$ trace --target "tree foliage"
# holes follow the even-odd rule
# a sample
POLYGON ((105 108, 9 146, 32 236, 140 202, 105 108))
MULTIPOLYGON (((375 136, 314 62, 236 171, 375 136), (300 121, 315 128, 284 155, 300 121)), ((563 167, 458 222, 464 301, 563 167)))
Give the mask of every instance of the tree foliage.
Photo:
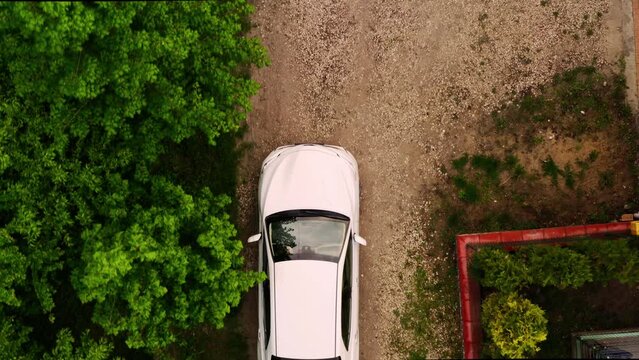
POLYGON ((110 351, 110 346, 81 334, 88 325, 69 312, 66 302, 77 302, 106 335, 123 336, 130 348, 158 349, 175 341, 176 331, 206 322, 221 327, 223 318, 239 301, 240 295, 262 277, 242 270, 241 245, 226 212, 230 198, 206 189, 188 194, 180 185, 153 170, 169 144, 190 140, 196 133, 203 133, 212 146, 220 135, 236 131, 250 109, 250 98, 259 86, 246 75, 250 65, 264 66, 269 60, 258 40, 244 36, 251 7, 243 0, 214 2, 131 3, 30 3, 0 4, 0 152, 0 309, 2 313, 0 353, 29 354, 19 342, 6 342, 9 336, 29 342, 41 355, 50 350, 54 358, 98 358, 110 351), (45 334, 59 334, 56 340, 45 334), (76 344, 72 333, 81 340, 76 344))
POLYGON ((62 329, 57 335, 55 346, 50 352, 43 355, 42 360, 49 360, 63 359, 68 360, 104 360, 109 359, 113 348, 111 344, 107 343, 104 338, 97 342, 89 337, 88 332, 82 335, 82 341, 80 346, 74 346, 75 340, 68 329, 62 329))
POLYGON ((543 310, 528 300, 521 297, 516 293, 493 293, 482 303, 482 325, 489 339, 487 352, 493 357, 520 358, 532 357, 540 348, 536 345, 547 338, 547 321, 543 310))

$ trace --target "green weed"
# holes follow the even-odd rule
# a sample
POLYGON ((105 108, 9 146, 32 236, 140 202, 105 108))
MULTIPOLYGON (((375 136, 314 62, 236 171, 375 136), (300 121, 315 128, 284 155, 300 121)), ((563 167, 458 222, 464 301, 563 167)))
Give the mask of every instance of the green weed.
MULTIPOLYGON (((625 101, 626 84, 623 75, 605 76, 589 65, 573 69, 556 75, 550 85, 538 89, 539 95, 531 93, 525 94, 511 105, 505 106, 491 114, 496 129, 501 131, 524 128, 531 145, 539 145, 544 139, 536 135, 535 126, 530 126, 530 123, 546 124, 546 120, 553 120, 553 126, 559 126, 558 130, 575 137, 594 131, 607 128, 617 118, 629 118, 632 113, 625 101)), ((526 62, 525 56, 520 61, 526 62)))
POLYGON ((544 160, 542 160, 542 169, 543 175, 550 177, 553 185, 558 186, 558 178, 562 173, 561 169, 557 165, 550 155, 544 160))
POLYGON ((477 203, 480 199, 480 195, 479 190, 477 186, 467 181, 464 177, 460 176, 453 177, 454 184, 458 190, 458 195, 459 199, 465 202, 470 203, 477 203))
POLYGON ((497 130, 503 130, 508 128, 509 127, 509 123, 507 118, 496 111, 491 112, 491 116, 494 122, 495 126, 497 130))
POLYGON ((593 149, 585 159, 577 159, 575 162, 579 169, 578 177, 583 180, 585 176, 585 173, 597 159, 599 155, 599 152, 593 149))
POLYGON ((566 164, 564 167, 562 174, 563 175, 566 187, 570 189, 574 189, 575 183, 575 175, 570 164, 566 164))
POLYGON ((544 97, 540 96, 526 95, 520 100, 519 105, 522 111, 531 114, 539 113, 545 109, 547 105, 547 103, 544 97))
POLYGON ((605 170, 607 171, 600 172, 599 175, 599 187, 601 190, 613 188, 612 187, 614 184, 614 173, 609 170, 605 170))
POLYGON ((458 171, 462 171, 464 167, 465 167, 469 160, 468 154, 465 154, 460 157, 452 161, 453 168, 458 171))
POLYGON ((474 169, 482 170, 486 174, 489 179, 493 181, 497 181, 499 177, 500 169, 500 161, 496 158, 491 156, 481 155, 472 155, 471 164, 474 169))

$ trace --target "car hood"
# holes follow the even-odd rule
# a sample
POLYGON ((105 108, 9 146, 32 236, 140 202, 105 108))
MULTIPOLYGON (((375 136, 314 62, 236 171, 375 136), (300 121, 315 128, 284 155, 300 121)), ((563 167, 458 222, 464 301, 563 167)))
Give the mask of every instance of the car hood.
POLYGON ((330 150, 321 150, 311 146, 284 152, 264 165, 262 172, 260 188, 260 203, 262 207, 262 213, 264 217, 281 211, 307 209, 333 211, 352 218, 357 195, 356 188, 358 183, 357 172, 350 163, 335 152, 330 150))
POLYGON ((331 358, 335 356, 336 346, 337 264, 333 262, 305 260, 293 260, 275 263, 274 282, 275 317, 276 351, 278 357, 302 359, 314 359, 331 358))

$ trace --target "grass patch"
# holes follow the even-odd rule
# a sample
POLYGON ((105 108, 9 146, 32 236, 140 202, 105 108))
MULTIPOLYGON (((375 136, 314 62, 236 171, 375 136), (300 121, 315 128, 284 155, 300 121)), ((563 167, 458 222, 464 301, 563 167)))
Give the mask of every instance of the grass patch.
MULTIPOLYGON (((449 268, 438 278, 431 276, 422 268, 418 268, 413 278, 412 291, 407 294, 407 306, 401 311, 396 312, 403 330, 409 331, 417 337, 420 343, 428 342, 430 347, 442 351, 437 355, 441 358, 461 358, 462 354, 456 346, 446 343, 448 339, 455 339, 460 336, 455 330, 445 334, 434 333, 432 326, 420 320, 425 317, 436 323, 447 323, 451 322, 450 313, 457 311, 456 299, 453 295, 458 290, 455 283, 456 273, 453 269, 449 268), (422 300, 429 297, 428 301, 422 300)), ((409 359, 420 360, 434 357, 426 348, 414 346, 416 344, 402 344, 409 348, 405 350, 409 359)), ((452 324, 448 329, 458 328, 452 324)))
POLYGON ((407 269, 416 269, 408 286, 406 294, 406 301, 401 309, 395 310, 395 314, 398 318, 400 327, 391 341, 391 348, 394 352, 403 354, 409 359, 420 360, 434 358, 462 358, 461 346, 461 329, 457 318, 450 315, 459 313, 457 277, 457 270, 453 262, 454 240, 455 234, 449 230, 459 225, 463 218, 463 213, 451 213, 446 209, 439 209, 433 217, 433 228, 423 230, 426 234, 428 246, 422 247, 419 252, 410 254, 407 269), (435 273, 425 269, 436 269, 435 273), (440 239, 447 239, 441 243, 440 239))
POLYGON ((572 137, 576 137, 607 128, 615 118, 630 118, 633 112, 625 102, 625 93, 626 85, 625 78, 621 75, 605 76, 593 67, 586 66, 573 69, 555 76, 550 84, 545 87, 539 89, 538 93, 529 93, 514 101, 513 105, 505 106, 491 114, 496 129, 500 131, 519 131, 524 128, 524 137, 530 147, 541 144, 536 134, 540 127, 551 126, 557 131, 572 137))

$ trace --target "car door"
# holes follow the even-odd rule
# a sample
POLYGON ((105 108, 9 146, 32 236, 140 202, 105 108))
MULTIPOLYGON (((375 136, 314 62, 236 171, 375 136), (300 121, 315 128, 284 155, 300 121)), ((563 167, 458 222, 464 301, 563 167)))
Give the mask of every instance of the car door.
POLYGON ((270 260, 270 254, 268 242, 263 232, 260 247, 258 264, 259 270, 265 273, 267 277, 258 287, 258 302, 259 306, 258 313, 258 319, 259 323, 258 330, 258 360, 268 360, 268 356, 272 351, 273 346, 271 341, 272 333, 272 322, 271 285, 272 263, 270 260))
POLYGON ((339 315, 338 320, 339 335, 337 340, 339 352, 344 360, 348 359, 350 360, 354 349, 356 349, 353 329, 356 322, 355 315, 353 311, 355 298, 353 297, 354 281, 354 248, 356 245, 351 234, 344 249, 345 254, 340 262, 340 270, 338 278, 338 293, 340 297, 338 311, 339 315))

